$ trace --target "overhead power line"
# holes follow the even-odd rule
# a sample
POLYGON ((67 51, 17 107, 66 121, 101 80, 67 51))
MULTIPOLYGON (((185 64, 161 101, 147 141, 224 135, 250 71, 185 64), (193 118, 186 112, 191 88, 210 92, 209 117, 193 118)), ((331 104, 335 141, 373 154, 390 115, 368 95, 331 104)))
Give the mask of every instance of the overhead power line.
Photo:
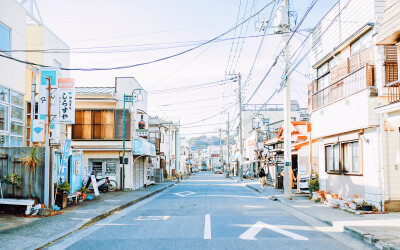
MULTIPOLYGON (((164 57, 149 61, 135 64, 119 66, 112 67, 94 68, 67 68, 61 67, 60 70, 73 71, 99 71, 114 70, 132 68, 140 66, 147 65, 159 62, 173 58, 187 53, 206 45, 213 42, 218 39, 224 36, 253 18, 255 16, 260 13, 276 0, 274 0, 266 5, 253 15, 238 24, 234 27, 208 41, 181 52, 164 57)), ((11 60, 30 65, 41 67, 50 67, 50 66, 26 61, 15 58, 4 54, 0 54, 0 56, 11 60)))
MULTIPOLYGON (((221 97, 212 97, 214 98, 199 99, 188 101, 182 102, 172 103, 160 105, 158 106, 167 106, 176 105, 189 103, 198 102, 208 101, 210 100, 221 99, 221 97)), ((232 97, 237 95, 228 95, 230 96, 225 96, 228 97, 232 97)))
POLYGON ((150 91, 147 93, 152 94, 163 94, 175 92, 186 91, 195 90, 203 88, 213 87, 222 85, 226 84, 226 81, 224 80, 221 80, 217 81, 199 84, 186 86, 174 88, 162 89, 150 91))

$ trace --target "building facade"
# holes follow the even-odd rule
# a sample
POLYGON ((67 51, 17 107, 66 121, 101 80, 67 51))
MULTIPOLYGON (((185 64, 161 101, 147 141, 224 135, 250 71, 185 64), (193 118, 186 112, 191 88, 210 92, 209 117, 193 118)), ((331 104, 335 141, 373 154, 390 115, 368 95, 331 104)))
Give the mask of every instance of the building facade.
MULTIPOLYGON (((388 177, 386 169, 395 162, 386 163, 386 154, 394 160, 394 150, 386 145, 386 140, 383 134, 385 130, 385 118, 379 115, 376 108, 387 102, 387 89, 385 85, 385 73, 387 69, 383 66, 390 56, 389 50, 383 46, 379 47, 375 45, 385 6, 385 1, 375 0, 364 1, 360 0, 348 1, 340 0, 319 23, 313 30, 312 37, 313 44, 310 59, 312 66, 312 82, 309 86, 309 107, 313 129, 312 134, 312 139, 318 139, 319 171, 320 188, 326 192, 336 193, 343 198, 361 197, 378 208, 383 210, 388 203, 384 194, 388 192, 387 181, 388 177)), ((399 132, 389 131, 390 136, 397 137, 399 132)))
POLYGON ((142 121, 142 117, 147 116, 147 93, 133 77, 128 77, 118 78, 117 76, 114 87, 101 88, 91 87, 84 87, 76 88, 76 103, 75 124, 69 126, 68 131, 68 136, 72 139, 71 148, 82 151, 83 155, 82 167, 83 165, 84 177, 88 174, 93 174, 109 178, 116 181, 119 189, 134 190, 148 185, 148 182, 154 180, 153 162, 156 155, 155 145, 147 141, 147 134, 138 136, 138 123, 142 121), (143 100, 135 102, 125 103, 125 127, 124 123, 124 94, 133 96, 135 100, 137 96, 141 95, 143 100), (123 143, 124 135, 124 126, 125 128, 125 147, 123 143), (125 158, 123 156, 125 149, 125 158))

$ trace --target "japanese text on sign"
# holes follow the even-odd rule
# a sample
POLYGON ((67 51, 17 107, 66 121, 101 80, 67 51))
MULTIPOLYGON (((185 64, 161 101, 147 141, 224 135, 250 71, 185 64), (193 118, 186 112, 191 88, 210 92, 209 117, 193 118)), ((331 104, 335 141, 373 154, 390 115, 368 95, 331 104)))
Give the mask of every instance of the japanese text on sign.
POLYGON ((64 124, 74 124, 75 122, 75 88, 74 79, 70 78, 59 78, 58 80, 59 102, 58 119, 59 123, 64 124))

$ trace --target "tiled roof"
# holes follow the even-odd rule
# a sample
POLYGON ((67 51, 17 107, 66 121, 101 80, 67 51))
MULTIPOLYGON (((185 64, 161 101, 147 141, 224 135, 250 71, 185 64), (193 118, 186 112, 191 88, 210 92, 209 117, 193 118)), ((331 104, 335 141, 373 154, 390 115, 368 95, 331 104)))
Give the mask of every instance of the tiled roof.
POLYGON ((113 87, 76 87, 76 93, 79 94, 111 94, 115 92, 115 88, 113 87))

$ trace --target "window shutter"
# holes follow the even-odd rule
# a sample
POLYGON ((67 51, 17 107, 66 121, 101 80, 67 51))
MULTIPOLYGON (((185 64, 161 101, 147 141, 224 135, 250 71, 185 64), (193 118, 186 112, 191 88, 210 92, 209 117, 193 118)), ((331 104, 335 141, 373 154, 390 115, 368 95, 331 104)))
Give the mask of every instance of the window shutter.
POLYGON ((386 50, 384 51, 386 51, 385 56, 385 61, 388 62, 397 62, 397 47, 394 45, 390 45, 392 46, 385 46, 386 50))
MULTIPOLYGON (((115 115, 115 139, 118 140, 123 140, 123 110, 116 110, 115 115)), ((131 140, 130 131, 131 133, 131 119, 130 114, 127 110, 125 113, 125 140, 131 140)))

